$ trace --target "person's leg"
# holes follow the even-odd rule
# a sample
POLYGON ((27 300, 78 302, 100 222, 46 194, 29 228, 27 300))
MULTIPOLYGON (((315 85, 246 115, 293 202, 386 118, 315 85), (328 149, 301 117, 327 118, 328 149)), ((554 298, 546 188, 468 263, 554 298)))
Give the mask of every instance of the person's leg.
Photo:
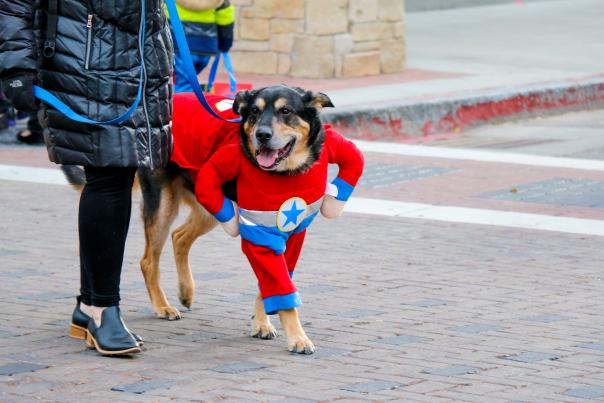
POLYGON ((128 230, 131 212, 131 191, 136 168, 103 168, 85 167, 86 181, 80 200, 79 219, 79 229, 82 279, 81 283, 82 303, 98 307, 119 306, 119 285, 126 238, 128 230))
POLYGON ((211 56, 199 55, 192 55, 194 67, 197 74, 201 73, 205 68, 208 64, 211 58, 211 56))
POLYGON ((80 296, 79 300, 80 300, 82 304, 86 305, 87 307, 92 305, 91 298, 91 294, 90 283, 88 273, 85 267, 85 261, 82 254, 80 252, 80 296))
POLYGON ((90 306, 83 303, 78 305, 84 313, 92 318, 88 323, 86 331, 86 341, 88 345, 97 349, 101 354, 110 355, 130 354, 140 352, 140 345, 125 325, 121 317, 119 306, 119 286, 125 245, 131 213, 131 192, 136 168, 85 167, 86 181, 80 200, 79 221, 79 228, 82 280, 81 285, 83 294, 89 293, 90 306))

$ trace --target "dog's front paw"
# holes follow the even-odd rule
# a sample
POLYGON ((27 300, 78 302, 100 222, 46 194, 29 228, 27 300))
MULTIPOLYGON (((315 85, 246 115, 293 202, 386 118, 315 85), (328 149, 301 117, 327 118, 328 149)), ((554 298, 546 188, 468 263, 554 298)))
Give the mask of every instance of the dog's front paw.
POLYGON ((181 314, 178 309, 174 308, 170 306, 165 306, 156 309, 157 316, 160 318, 165 319, 172 321, 173 320, 178 320, 182 318, 181 314))
POLYGON ((301 336, 294 338, 288 339, 288 351, 293 353, 304 354, 309 355, 315 353, 315 347, 311 340, 307 336, 303 335, 305 336, 301 336))
POLYGON ((274 326, 269 321, 261 322, 254 318, 252 321, 252 327, 251 336, 257 338, 268 340, 273 339, 277 337, 277 332, 274 326))

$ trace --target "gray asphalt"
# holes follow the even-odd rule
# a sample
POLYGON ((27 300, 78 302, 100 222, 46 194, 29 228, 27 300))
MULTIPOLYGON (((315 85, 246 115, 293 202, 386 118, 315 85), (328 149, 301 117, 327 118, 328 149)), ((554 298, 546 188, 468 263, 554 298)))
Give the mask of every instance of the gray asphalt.
POLYGON ((437 146, 488 149, 495 151, 578 158, 604 160, 604 110, 589 111, 569 113, 558 116, 533 119, 496 125, 489 125, 470 130, 456 137, 457 138, 430 142, 430 145, 437 146))

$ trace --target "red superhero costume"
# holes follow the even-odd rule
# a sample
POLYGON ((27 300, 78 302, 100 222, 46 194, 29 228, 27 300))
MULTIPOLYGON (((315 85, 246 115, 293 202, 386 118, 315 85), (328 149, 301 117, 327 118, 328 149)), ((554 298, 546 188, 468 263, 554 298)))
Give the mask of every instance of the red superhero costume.
MULTIPOLYGON (((327 170, 329 162, 339 165, 338 177, 332 182, 330 194, 340 201, 347 201, 362 172, 364 159, 356 146, 325 125, 325 141, 319 157, 309 170, 301 174, 291 175, 277 174, 262 170, 248 159, 239 143, 239 123, 224 122, 214 118, 204 110, 192 94, 176 94, 174 98, 173 128, 174 148, 172 160, 180 166, 188 169, 195 181, 195 193, 198 201, 221 222, 227 222, 235 216, 233 203, 222 194, 221 185, 236 178, 240 230, 243 251, 247 257, 257 277, 266 313, 270 315, 282 309, 290 309, 301 305, 300 297, 291 278, 300 254, 307 228, 319 212, 327 186, 327 170)), ((221 97, 209 96, 208 100, 226 120, 237 116, 230 110, 223 109, 232 101, 221 97)))

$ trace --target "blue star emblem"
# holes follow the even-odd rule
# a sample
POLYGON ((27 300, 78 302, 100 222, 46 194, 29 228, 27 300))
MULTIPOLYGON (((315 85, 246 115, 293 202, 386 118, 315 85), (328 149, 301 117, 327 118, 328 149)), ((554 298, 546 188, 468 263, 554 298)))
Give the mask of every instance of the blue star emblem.
POLYGON ((282 210, 282 213, 286 216, 286 220, 284 224, 283 223, 283 227, 285 227, 290 223, 297 225, 298 219, 298 217, 306 210, 304 209, 298 209, 296 203, 295 199, 293 202, 290 210, 282 210))

